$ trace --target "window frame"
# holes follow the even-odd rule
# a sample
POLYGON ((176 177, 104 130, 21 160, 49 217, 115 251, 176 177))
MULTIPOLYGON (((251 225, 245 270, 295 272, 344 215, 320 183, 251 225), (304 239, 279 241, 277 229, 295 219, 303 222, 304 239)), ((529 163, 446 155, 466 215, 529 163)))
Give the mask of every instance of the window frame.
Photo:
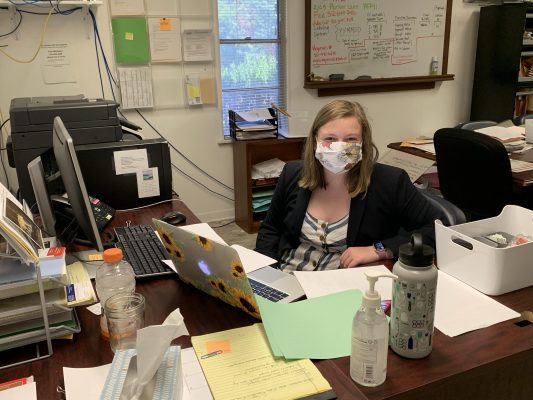
MULTIPOLYGON (((229 130, 227 109, 225 113, 224 96, 225 93, 236 92, 242 93, 248 91, 252 92, 258 90, 258 88, 247 88, 243 87, 237 88, 224 89, 222 74, 222 46, 226 45, 255 44, 276 44, 278 47, 278 84, 275 86, 266 86, 259 88, 262 90, 277 90, 279 101, 276 105, 284 109, 287 109, 288 97, 288 83, 287 78, 288 74, 287 67, 287 13, 286 0, 276 0, 277 6, 277 38, 269 39, 255 39, 248 37, 241 39, 222 39, 220 36, 220 21, 218 11, 218 2, 221 0, 217 0, 216 5, 217 10, 218 46, 220 65, 219 71, 220 77, 220 106, 222 122, 222 133, 225 140, 231 139, 229 130)), ((278 113, 278 129, 282 127, 288 127, 287 117, 278 113)), ((234 110, 237 111, 245 111, 243 110, 234 110)))

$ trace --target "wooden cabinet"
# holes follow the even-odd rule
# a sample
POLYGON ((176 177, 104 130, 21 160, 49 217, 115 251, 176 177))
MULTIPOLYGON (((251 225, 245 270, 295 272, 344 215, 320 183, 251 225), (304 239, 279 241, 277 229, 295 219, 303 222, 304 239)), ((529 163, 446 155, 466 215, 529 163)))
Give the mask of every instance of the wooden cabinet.
POLYGON ((272 182, 267 185, 256 185, 252 180, 251 173, 253 165, 270 159, 277 158, 283 161, 301 159, 305 138, 280 138, 273 139, 234 141, 233 146, 234 173, 235 211, 235 219, 237 224, 248 233, 253 233, 257 232, 261 221, 267 212, 254 213, 252 205, 252 196, 254 192, 264 190, 273 189, 276 183, 272 182))
POLYGON ((472 94, 470 121, 489 120, 498 122, 528 113, 533 113, 533 11, 533 7, 523 3, 510 3, 506 4, 482 7, 480 11, 474 79, 472 94), (528 67, 530 57, 532 65, 528 67), (528 99, 530 104, 527 108, 528 99))

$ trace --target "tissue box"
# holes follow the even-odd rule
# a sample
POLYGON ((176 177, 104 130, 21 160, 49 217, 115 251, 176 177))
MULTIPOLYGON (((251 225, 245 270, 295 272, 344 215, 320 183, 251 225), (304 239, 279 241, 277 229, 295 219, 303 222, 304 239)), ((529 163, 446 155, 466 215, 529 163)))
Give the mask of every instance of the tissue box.
MULTIPOLYGON (((145 388, 146 389, 137 400, 181 400, 183 392, 182 381, 181 350, 181 346, 170 346, 165 353, 160 365, 155 374, 145 388)), ((135 349, 117 350, 114 356, 110 369, 100 396, 100 400, 118 400, 129 397, 121 392, 128 389, 137 378, 137 372, 139 368, 137 365, 129 365, 137 362, 135 349)))
POLYGON ((514 235, 522 234, 533 237, 533 211, 518 206, 506 205, 499 216, 486 219, 448 227, 437 221, 435 223, 437 255, 437 266, 441 270, 488 295, 498 295, 533 285, 533 269, 530 264, 533 257, 533 242, 510 247, 497 248, 474 238, 496 232, 504 232, 514 235))

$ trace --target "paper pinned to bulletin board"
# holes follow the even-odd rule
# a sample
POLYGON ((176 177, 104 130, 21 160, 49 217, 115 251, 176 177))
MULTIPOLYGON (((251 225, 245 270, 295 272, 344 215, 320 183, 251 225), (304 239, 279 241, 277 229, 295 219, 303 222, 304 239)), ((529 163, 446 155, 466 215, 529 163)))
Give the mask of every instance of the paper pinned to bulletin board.
POLYGON ((146 22, 144 18, 112 18, 112 25, 116 63, 119 64, 148 64, 150 61, 150 56, 148 34, 146 26, 146 22))
POLYGON ((109 3, 112 16, 121 15, 142 15, 145 13, 144 0, 110 0, 109 3))
POLYGON ((184 59, 186 61, 210 61, 213 59, 212 52, 212 43, 211 45, 212 37, 211 30, 185 30, 183 33, 184 59))
POLYGON ((185 78, 186 91, 189 105, 216 104, 216 95, 215 78, 203 77, 199 74, 188 74, 185 78))
POLYGON ((150 46, 151 62, 178 62, 182 60, 181 49, 181 44, 180 23, 178 18, 154 17, 148 19, 148 23, 150 46))

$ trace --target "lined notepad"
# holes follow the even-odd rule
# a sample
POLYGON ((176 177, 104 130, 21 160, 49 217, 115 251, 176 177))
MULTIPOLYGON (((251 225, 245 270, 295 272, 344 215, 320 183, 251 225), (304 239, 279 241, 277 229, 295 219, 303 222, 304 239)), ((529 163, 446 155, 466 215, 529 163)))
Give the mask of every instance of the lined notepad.
POLYGON ((192 343, 213 395, 218 400, 248 398, 286 399, 299 398, 328 391, 331 387, 311 361, 307 359, 288 361, 284 359, 276 359, 272 356, 262 324, 258 323, 247 327, 239 328, 191 338, 192 343))

